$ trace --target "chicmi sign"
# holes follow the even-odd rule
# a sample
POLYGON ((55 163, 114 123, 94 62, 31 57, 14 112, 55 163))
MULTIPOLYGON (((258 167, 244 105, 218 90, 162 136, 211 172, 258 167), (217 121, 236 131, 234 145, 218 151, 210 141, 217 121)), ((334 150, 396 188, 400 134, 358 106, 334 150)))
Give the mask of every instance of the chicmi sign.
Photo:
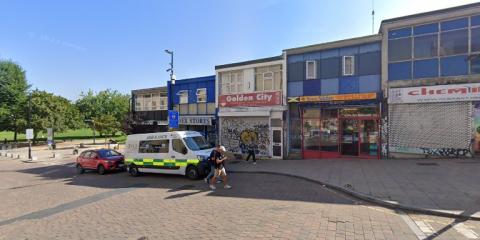
POLYGON ((250 93, 241 94, 223 95, 219 96, 219 107, 238 107, 242 106, 243 107, 264 106, 281 105, 282 101, 282 95, 281 91, 276 91, 272 92, 268 92, 250 93))
POLYGON ((388 104, 406 103, 418 103, 441 102, 471 101, 476 101, 480 100, 480 86, 479 82, 474 84, 466 84, 448 85, 426 86, 421 87, 399 88, 395 88, 389 89, 388 104))

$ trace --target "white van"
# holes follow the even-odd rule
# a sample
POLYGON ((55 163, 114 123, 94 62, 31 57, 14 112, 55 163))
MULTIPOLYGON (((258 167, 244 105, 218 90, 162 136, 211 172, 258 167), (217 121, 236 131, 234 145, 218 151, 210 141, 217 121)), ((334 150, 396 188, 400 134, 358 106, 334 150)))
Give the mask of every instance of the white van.
POLYGON ((155 133, 127 135, 125 154, 125 164, 127 165, 128 171, 132 176, 138 176, 140 172, 176 174, 186 175, 189 179, 196 179, 207 174, 210 170, 207 160, 213 148, 204 138, 200 133, 192 131, 176 131, 172 132, 155 133))

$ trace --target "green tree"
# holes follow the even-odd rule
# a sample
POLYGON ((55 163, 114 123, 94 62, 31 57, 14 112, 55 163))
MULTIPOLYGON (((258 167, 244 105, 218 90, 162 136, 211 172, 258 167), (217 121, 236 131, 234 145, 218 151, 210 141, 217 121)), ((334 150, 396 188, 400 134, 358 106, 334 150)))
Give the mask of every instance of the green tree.
POLYGON ((34 143, 36 140, 39 132, 44 131, 48 128, 52 128, 54 132, 62 132, 69 129, 74 129, 80 126, 80 113, 70 101, 62 97, 44 91, 34 90, 31 95, 31 125, 34 130, 34 143))
POLYGON ((86 93, 81 93, 81 98, 77 100, 76 105, 80 112, 82 113, 85 120, 90 119, 97 119, 107 115, 113 117, 116 123, 115 125, 121 125, 121 123, 125 121, 125 117, 128 115, 129 105, 129 95, 119 93, 118 91, 108 89, 103 91, 96 93, 90 90, 86 93))
POLYGON ((26 127, 26 114, 27 92, 30 86, 28 84, 26 79, 25 72, 21 66, 9 60, 0 60, 0 131, 14 131, 14 141, 17 141, 17 133, 24 130, 26 127))
POLYGON ((106 141, 108 136, 114 136, 116 132, 121 130, 121 125, 113 115, 101 115, 103 116, 92 118, 95 122, 95 130, 99 132, 100 136, 104 136, 106 141))

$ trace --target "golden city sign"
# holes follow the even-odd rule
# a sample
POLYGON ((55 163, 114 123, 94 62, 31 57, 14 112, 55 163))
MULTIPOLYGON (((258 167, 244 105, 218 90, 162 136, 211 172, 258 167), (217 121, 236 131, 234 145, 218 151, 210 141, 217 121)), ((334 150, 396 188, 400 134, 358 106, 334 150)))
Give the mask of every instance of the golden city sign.
POLYGON ((346 94, 332 95, 310 96, 293 97, 288 99, 288 103, 295 102, 319 102, 338 101, 342 101, 363 100, 369 100, 378 98, 376 93, 360 93, 358 94, 346 94))

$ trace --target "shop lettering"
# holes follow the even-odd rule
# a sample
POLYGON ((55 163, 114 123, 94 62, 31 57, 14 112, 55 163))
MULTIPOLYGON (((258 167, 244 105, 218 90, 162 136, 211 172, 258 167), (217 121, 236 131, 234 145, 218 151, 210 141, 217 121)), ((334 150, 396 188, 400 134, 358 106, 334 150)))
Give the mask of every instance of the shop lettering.
POLYGON ((282 95, 280 90, 275 92, 250 93, 241 94, 225 95, 219 96, 219 105, 222 107, 249 106, 262 106, 277 105, 281 104, 282 95))
POLYGON ((419 90, 408 91, 408 95, 415 96, 424 95, 434 95, 455 94, 463 94, 476 93, 480 93, 480 87, 461 87, 461 88, 441 89, 434 89, 422 88, 419 90))
POLYGON ((257 100, 258 101, 265 101, 270 102, 273 96, 273 95, 260 93, 255 96, 255 99, 254 96, 247 96, 241 95, 227 96, 226 98, 227 102, 240 102, 244 101, 245 102, 257 100))

